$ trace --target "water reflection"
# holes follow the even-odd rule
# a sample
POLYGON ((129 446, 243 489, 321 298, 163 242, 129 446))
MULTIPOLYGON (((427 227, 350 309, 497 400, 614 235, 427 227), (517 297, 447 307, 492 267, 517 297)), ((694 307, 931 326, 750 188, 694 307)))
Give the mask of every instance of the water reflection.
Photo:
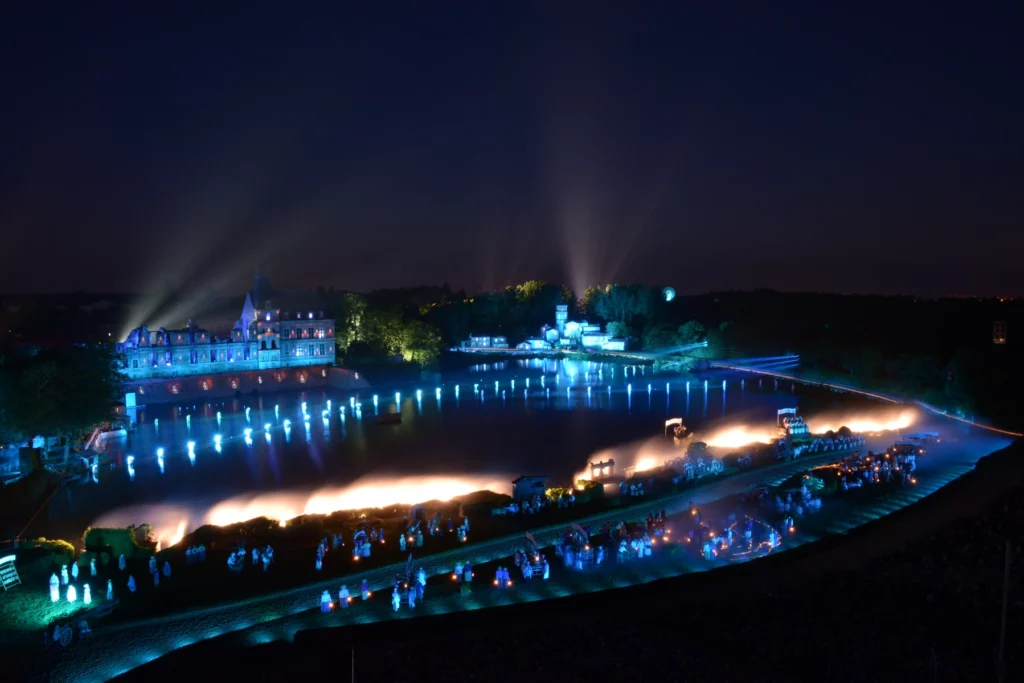
MULTIPOLYGON (((459 381, 466 383, 467 375, 449 375, 434 389, 436 400, 403 407, 401 393, 429 391, 429 386, 406 385, 395 393, 396 409, 403 416, 400 425, 360 421, 363 403, 372 404, 378 415, 379 395, 330 391, 283 394, 268 401, 265 415, 259 397, 249 396, 193 406, 151 406, 138 409, 138 428, 121 442, 111 442, 101 462, 127 468, 128 475, 102 467, 96 474, 97 484, 71 490, 76 505, 56 503, 49 518, 31 531, 37 535, 76 536, 106 510, 127 505, 226 497, 252 491, 270 491, 324 485, 342 486, 362 476, 390 472, 396 475, 492 471, 537 471, 556 480, 567 478, 594 451, 631 440, 661 434, 664 420, 682 407, 671 405, 672 382, 665 382, 665 402, 651 400, 656 380, 648 381, 648 402, 632 405, 633 368, 624 370, 590 361, 525 360, 488 365, 467 374, 479 401, 459 402, 459 381), (304 439, 291 439, 292 420, 285 416, 301 415, 304 439), (488 401, 484 397, 494 382, 505 401, 488 401), (310 414, 320 413, 324 427, 312 432, 310 414), (264 439, 252 440, 252 424, 263 425, 264 439), (566 390, 551 397, 552 377, 566 390), (285 439, 274 438, 280 429, 285 439)), ((773 393, 768 385, 764 392, 750 391, 744 407, 761 418, 774 419, 774 410, 797 403, 788 392, 773 393)), ((725 393, 743 389, 730 382, 723 394, 723 410, 736 414, 737 402, 724 403, 725 393)), ((702 423, 700 414, 687 418, 687 425, 702 423)), ((685 412, 690 411, 688 384, 685 412)))

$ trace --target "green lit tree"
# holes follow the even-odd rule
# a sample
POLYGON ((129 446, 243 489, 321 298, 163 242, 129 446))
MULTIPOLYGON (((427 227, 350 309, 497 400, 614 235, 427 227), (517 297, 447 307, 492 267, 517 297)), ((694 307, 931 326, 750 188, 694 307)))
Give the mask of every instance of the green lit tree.
POLYGON ((704 340, 706 334, 706 330, 702 324, 694 319, 685 323, 678 328, 678 343, 682 345, 693 344, 704 340))

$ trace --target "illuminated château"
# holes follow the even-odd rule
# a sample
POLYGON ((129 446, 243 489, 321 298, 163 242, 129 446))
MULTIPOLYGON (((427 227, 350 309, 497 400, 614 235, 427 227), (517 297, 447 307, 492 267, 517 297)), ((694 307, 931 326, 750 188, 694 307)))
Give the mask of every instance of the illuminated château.
POLYGON ((122 359, 122 372, 131 380, 172 378, 230 372, 333 365, 335 361, 334 320, 325 317, 319 301, 312 294, 271 292, 267 277, 256 275, 252 292, 246 294, 240 317, 226 339, 216 337, 190 320, 186 328, 169 330, 162 328, 152 331, 144 325, 134 329, 117 347, 122 359))

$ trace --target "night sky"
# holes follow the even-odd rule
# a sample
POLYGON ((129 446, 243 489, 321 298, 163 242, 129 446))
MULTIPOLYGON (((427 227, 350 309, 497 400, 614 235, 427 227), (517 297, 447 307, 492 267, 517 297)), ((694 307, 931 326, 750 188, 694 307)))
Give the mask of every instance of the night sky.
POLYGON ((667 3, 648 9, 614 3, 338 3, 334 10, 299 12, 300 3, 203 3, 197 12, 166 4, 62 3, 26 3, 0 10, 0 231, 0 292, 149 291, 168 284, 238 292, 261 262, 277 286, 297 288, 322 284, 352 291, 440 282, 477 291, 538 277, 582 288, 601 281, 670 284, 682 293, 757 288, 930 294, 1024 294, 1024 107, 1020 2, 995 12, 968 3, 939 8, 907 2, 838 10, 829 2, 810 12, 781 12, 715 3, 667 3))

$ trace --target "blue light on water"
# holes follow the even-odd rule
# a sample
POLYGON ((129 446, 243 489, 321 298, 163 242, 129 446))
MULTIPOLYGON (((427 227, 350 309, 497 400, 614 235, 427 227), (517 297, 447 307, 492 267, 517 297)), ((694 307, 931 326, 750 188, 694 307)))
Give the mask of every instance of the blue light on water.
POLYGON ((135 472, 134 463, 135 459, 133 455, 128 455, 126 459, 127 468, 130 480, 134 480, 135 476, 135 472))
POLYGON ((439 387, 435 389, 435 396, 439 401, 441 398, 441 388, 439 387))
POLYGON ((667 392, 671 391, 670 390, 670 384, 667 382, 666 381, 665 390, 667 392))
POLYGON ((159 418, 154 418, 154 428, 157 429, 159 428, 159 418))
POLYGON ((511 390, 515 391, 514 390, 515 388, 515 381, 516 380, 512 379, 510 385, 511 390))
POLYGON ((220 422, 221 424, 222 416, 220 411, 217 411, 216 415, 216 419, 219 426, 220 422))
POLYGON ((530 379, 528 378, 525 379, 525 384, 526 388, 529 388, 530 384, 530 379))
POLYGON ((632 386, 630 382, 628 385, 627 383, 627 392, 630 396, 632 392, 632 386))
POLYGON ((652 385, 649 383, 647 386, 647 390, 649 394, 652 392, 652 385))
POLYGON ((376 394, 374 394, 372 398, 373 402, 373 404, 376 408, 378 405, 378 395, 376 394))
POLYGON ((395 402, 396 404, 400 404, 401 400, 401 396, 400 392, 396 392, 395 395, 395 402))
POLYGON ((417 388, 416 393, 416 397, 417 401, 421 401, 422 399, 422 390, 417 388))

